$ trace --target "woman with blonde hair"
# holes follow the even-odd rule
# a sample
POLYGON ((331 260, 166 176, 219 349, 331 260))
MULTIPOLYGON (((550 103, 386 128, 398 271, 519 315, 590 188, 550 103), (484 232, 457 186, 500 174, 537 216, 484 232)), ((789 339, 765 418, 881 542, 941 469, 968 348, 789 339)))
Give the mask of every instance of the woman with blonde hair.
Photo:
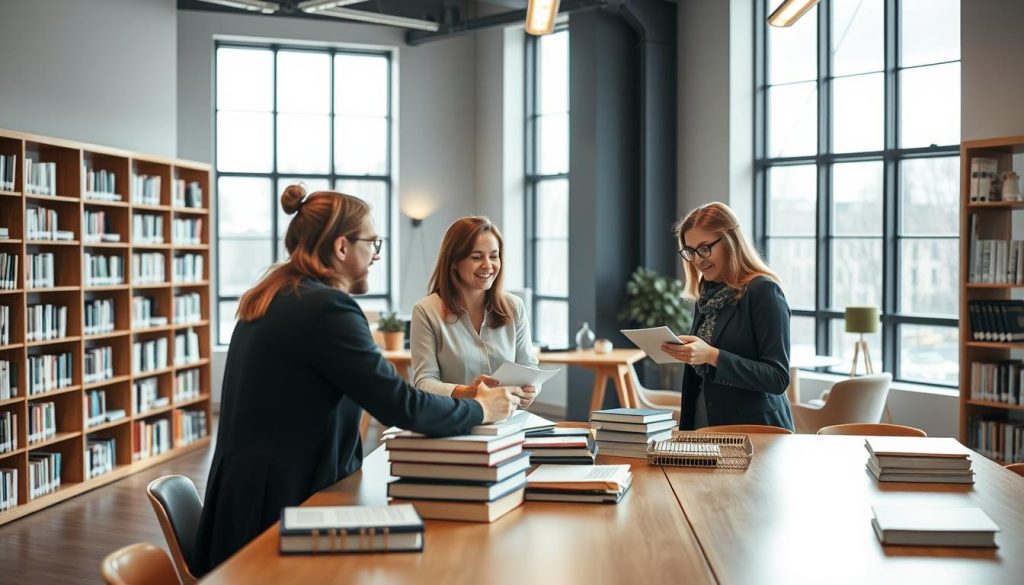
POLYGON ((351 296, 367 292, 369 270, 382 248, 367 203, 355 197, 325 190, 308 194, 302 186, 292 185, 281 195, 282 210, 293 215, 284 240, 289 256, 242 296, 226 362, 218 431, 201 518, 188 563, 194 574, 203 575, 280 519, 283 507, 299 505, 311 495, 360 469, 363 456, 358 424, 364 408, 385 426, 393 425, 431 435, 461 434, 477 424, 505 419, 518 405, 519 400, 506 389, 479 386, 469 400, 432 395, 406 384, 380 354, 359 304, 351 296))
POLYGON ((686 277, 685 292, 697 302, 690 335, 679 335, 680 344, 663 344, 664 351, 686 364, 682 388, 683 396, 680 429, 690 429, 729 424, 755 424, 777 426, 793 430, 792 413, 784 394, 789 382, 790 311, 777 275, 768 267, 744 235, 734 214, 726 204, 713 202, 694 209, 674 227, 686 277))
MULTIPOLYGON (((460 218, 449 227, 443 239, 434 271, 429 284, 430 294, 414 306, 411 328, 411 352, 415 384, 429 392, 456 397, 472 397, 480 383, 495 384, 500 382, 490 376, 506 361, 533 367, 538 363, 533 353, 529 320, 522 300, 503 291, 503 241, 500 231, 485 217, 473 216, 460 218)), ((510 390, 520 398, 522 407, 529 407, 540 389, 532 386, 510 386, 510 390)))

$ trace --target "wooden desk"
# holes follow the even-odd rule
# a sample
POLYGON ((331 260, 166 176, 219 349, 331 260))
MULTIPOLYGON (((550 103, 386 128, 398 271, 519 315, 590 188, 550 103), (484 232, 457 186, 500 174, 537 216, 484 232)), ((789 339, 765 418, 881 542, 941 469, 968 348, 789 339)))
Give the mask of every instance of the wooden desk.
MULTIPOLYGON (((307 556, 281 556, 278 552, 278 525, 273 526, 201 581, 208 584, 267 583, 284 584, 312 584, 417 583, 521 585, 535 583, 649 584, 675 582, 699 584, 716 582, 661 467, 650 467, 636 459, 604 458, 606 463, 633 463, 634 481, 629 494, 617 505, 604 505, 528 502, 492 524, 465 523, 427 520, 423 553, 407 553, 307 556)), ((385 453, 381 447, 365 458, 363 470, 310 498, 304 505, 385 505, 389 475, 385 453)))
POLYGON ((599 410, 603 407, 606 386, 609 379, 613 380, 620 406, 630 408, 638 407, 637 390, 633 387, 629 371, 633 364, 647 356, 644 351, 637 349, 613 349, 610 353, 598 354, 591 350, 579 350, 563 352, 543 352, 538 355, 539 362, 543 364, 561 364, 585 367, 594 370, 595 378, 592 390, 590 411, 599 410))
POLYGON ((1024 480, 978 454, 972 456, 976 482, 973 487, 926 484, 878 484, 865 469, 866 454, 863 437, 796 435, 750 435, 756 449, 750 469, 743 471, 664 468, 719 582, 732 584, 775 583, 1020 583, 1024 570, 1024 480), (974 506, 982 508, 1001 528, 995 549, 882 547, 870 524, 872 504, 974 506))

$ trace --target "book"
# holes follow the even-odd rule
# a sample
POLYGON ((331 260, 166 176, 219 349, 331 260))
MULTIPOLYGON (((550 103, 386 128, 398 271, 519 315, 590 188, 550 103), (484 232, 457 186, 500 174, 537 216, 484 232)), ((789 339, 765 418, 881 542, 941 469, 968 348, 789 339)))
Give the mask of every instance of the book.
POLYGON ((455 483, 447 481, 402 478, 393 482, 388 485, 388 495, 395 498, 482 501, 493 501, 523 486, 526 478, 526 472, 522 471, 500 482, 472 484, 468 483, 455 483))
POLYGON ((603 443, 606 441, 630 443, 648 443, 654 441, 660 441, 672 438, 672 430, 669 429, 648 434, 598 430, 596 438, 599 442, 603 443))
POLYGON ((524 499, 524 490, 520 488, 490 502, 469 502, 426 500, 413 500, 393 499, 391 504, 412 504, 423 519, 431 519, 480 522, 493 522, 520 506, 524 499))
POLYGON ((391 464, 391 475, 404 478, 411 477, 417 478, 461 480, 487 482, 500 482, 529 468, 530 462, 530 453, 520 453, 518 456, 497 466, 465 465, 459 465, 432 463, 395 462, 391 464))
POLYGON ((870 456, 869 461, 881 469, 899 468, 903 469, 954 470, 970 470, 972 461, 968 458, 911 457, 889 456, 870 456))
POLYGON ((599 421, 593 421, 592 427, 600 430, 625 432, 634 433, 650 434, 659 431, 674 429, 678 426, 678 422, 673 419, 668 419, 651 423, 641 424, 599 421))
POLYGON ((949 438, 921 437, 867 437, 865 445, 870 454, 877 456, 926 457, 955 458, 964 458, 969 456, 970 451, 955 439, 949 438))
POLYGON ((961 472, 953 472, 945 471, 931 472, 927 470, 880 470, 869 462, 867 468, 874 478, 881 482, 928 483, 974 484, 973 471, 961 472))
POLYGON ((529 437, 587 437, 591 436, 590 429, 584 428, 562 428, 543 429, 526 431, 526 436, 529 437))
POLYGON ((622 329, 622 333, 639 348, 643 350, 657 364, 680 363, 680 361, 663 351, 660 347, 665 343, 677 345, 684 345, 670 328, 666 326, 641 329, 622 329))
POLYGON ((943 508, 899 505, 901 506, 871 506, 874 516, 871 523, 881 543, 887 545, 933 546, 996 547, 995 534, 1001 530, 981 509, 975 507, 953 508, 943 508))
POLYGON ((598 410, 591 413, 591 421, 614 422, 620 422, 636 424, 646 424, 654 422, 668 420, 672 418, 672 410, 648 409, 616 408, 614 409, 598 410))
POLYGON ((464 435, 436 438, 427 437, 408 431, 402 431, 386 438, 387 450, 417 450, 440 451, 473 452, 482 452, 489 453, 501 450, 517 444, 522 444, 525 438, 524 434, 520 432, 502 436, 464 435))
POLYGON ((531 501, 599 503, 617 504, 629 490, 632 482, 631 474, 626 484, 617 490, 561 490, 528 488, 526 492, 526 500, 531 501))
POLYGON ((473 435, 502 436, 507 435, 522 430, 524 425, 529 417, 527 411, 517 411, 508 418, 503 421, 473 426, 468 434, 473 435))
POLYGON ((287 554, 352 553, 361 552, 422 551, 424 524, 412 505, 376 506, 284 507, 280 528, 280 553, 287 554))
POLYGON ((546 464, 538 467, 527 478, 527 489, 582 490, 620 490, 629 484, 632 475, 628 464, 612 465, 579 466, 569 465, 550 465, 546 464))
POLYGON ((487 453, 431 451, 413 450, 387 450, 388 457, 391 462, 439 463, 471 465, 482 465, 493 466, 513 458, 523 452, 523 444, 519 443, 501 450, 487 453))
POLYGON ((527 437, 523 445, 524 449, 570 448, 578 447, 587 448, 589 444, 587 436, 570 436, 566 437, 558 436, 538 436, 536 437, 527 437))

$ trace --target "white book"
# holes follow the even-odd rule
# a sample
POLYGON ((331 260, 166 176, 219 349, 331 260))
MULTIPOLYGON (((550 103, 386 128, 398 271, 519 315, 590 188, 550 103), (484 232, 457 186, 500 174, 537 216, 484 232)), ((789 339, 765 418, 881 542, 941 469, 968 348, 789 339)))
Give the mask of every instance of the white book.
POLYGON ((975 507, 955 508, 945 508, 902 505, 898 506, 872 506, 873 514, 872 525, 880 541, 887 545, 995 547, 995 534, 1001 530, 981 509, 975 507))
POLYGON ((631 481, 630 464, 610 465, 596 465, 590 466, 545 464, 537 467, 527 478, 527 489, 597 490, 623 490, 631 481))

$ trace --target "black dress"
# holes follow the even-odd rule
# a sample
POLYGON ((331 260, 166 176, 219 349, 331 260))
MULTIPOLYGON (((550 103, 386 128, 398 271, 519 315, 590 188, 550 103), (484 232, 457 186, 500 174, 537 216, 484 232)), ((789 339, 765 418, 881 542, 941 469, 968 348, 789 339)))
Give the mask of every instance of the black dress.
POLYGON ((482 422, 483 412, 478 402, 429 394, 407 385, 381 355, 372 338, 362 310, 348 294, 309 279, 296 291, 282 291, 272 302, 264 318, 251 322, 239 322, 233 333, 227 357, 216 446, 208 480, 203 513, 189 564, 195 575, 204 575, 278 520, 284 507, 299 505, 311 495, 360 469, 363 456, 358 426, 363 407, 384 425, 393 425, 433 435, 459 434, 482 422))

